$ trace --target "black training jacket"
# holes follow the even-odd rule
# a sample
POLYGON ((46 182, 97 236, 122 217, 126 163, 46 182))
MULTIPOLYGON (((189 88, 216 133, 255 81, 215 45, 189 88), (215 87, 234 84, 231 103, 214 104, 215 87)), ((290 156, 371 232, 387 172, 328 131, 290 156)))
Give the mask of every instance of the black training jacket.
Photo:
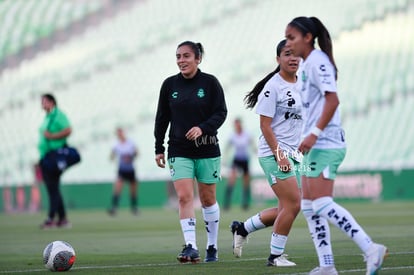
POLYGON ((160 92, 156 116, 154 133, 155 139, 155 153, 158 154, 165 152, 164 141, 166 130, 170 125, 168 147, 168 158, 175 157, 198 158, 207 158, 220 156, 220 151, 217 136, 217 130, 222 125, 226 118, 227 114, 227 109, 224 96, 223 89, 216 77, 198 70, 195 76, 191 79, 185 79, 181 73, 167 78, 163 83, 160 92), (201 127, 204 135, 195 141, 188 140, 185 136, 188 130, 195 126, 201 127))

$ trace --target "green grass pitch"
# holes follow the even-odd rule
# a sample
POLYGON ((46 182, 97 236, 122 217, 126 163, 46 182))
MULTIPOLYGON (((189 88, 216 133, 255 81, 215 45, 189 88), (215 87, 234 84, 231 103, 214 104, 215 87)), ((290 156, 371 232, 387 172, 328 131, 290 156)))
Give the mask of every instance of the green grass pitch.
MULTIPOLYGON (((140 216, 132 216, 127 209, 122 209, 116 217, 109 217, 104 210, 69 210, 69 218, 73 225, 72 229, 60 229, 40 230, 39 225, 45 217, 45 213, 33 214, 14 214, 10 215, 0 214, 0 274, 51 274, 44 267, 42 261, 42 253, 45 246, 53 240, 65 240, 73 246, 78 257, 70 273, 95 274, 260 274, 305 274, 317 265, 317 258, 303 216, 299 214, 291 231, 285 253, 289 255, 290 259, 297 263, 296 267, 275 268, 264 266, 270 250, 269 245, 271 229, 269 228, 251 234, 249 241, 244 248, 242 258, 235 258, 232 253, 229 225, 235 219, 243 221, 249 216, 258 212, 263 207, 257 206, 245 213, 235 206, 228 212, 222 211, 219 236, 219 263, 180 264, 175 258, 182 248, 183 240, 176 211, 163 209, 141 209, 140 216)), ((414 201, 373 203, 363 202, 344 202, 343 204, 376 242, 387 244, 390 254, 382 266, 381 274, 414 274, 414 201)), ((365 264, 359 248, 338 229, 331 226, 331 231, 337 269, 340 274, 365 274, 365 264)), ((197 241, 201 256, 205 256, 206 235, 201 215, 201 211, 197 209, 197 241)))

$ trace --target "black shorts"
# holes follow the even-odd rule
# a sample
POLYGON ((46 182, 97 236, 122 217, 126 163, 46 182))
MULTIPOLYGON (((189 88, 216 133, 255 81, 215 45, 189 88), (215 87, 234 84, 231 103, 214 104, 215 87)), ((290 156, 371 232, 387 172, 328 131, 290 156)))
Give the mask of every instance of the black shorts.
POLYGON ((118 170, 118 177, 123 180, 126 181, 128 181, 132 183, 134 181, 136 181, 136 177, 135 172, 134 170, 130 171, 126 171, 118 170))
POLYGON ((242 160, 234 159, 233 161, 232 168, 235 168, 241 170, 244 174, 248 174, 249 173, 249 169, 248 160, 242 160))

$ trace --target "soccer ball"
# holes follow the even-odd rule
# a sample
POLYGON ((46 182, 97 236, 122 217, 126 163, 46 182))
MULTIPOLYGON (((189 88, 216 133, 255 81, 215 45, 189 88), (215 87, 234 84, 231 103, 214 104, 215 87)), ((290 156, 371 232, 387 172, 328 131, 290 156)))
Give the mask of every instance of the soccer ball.
POLYGON ((52 271, 66 271, 70 269, 73 265, 76 259, 75 252, 72 246, 68 243, 64 241, 53 241, 46 246, 43 252, 43 262, 46 268, 52 271))

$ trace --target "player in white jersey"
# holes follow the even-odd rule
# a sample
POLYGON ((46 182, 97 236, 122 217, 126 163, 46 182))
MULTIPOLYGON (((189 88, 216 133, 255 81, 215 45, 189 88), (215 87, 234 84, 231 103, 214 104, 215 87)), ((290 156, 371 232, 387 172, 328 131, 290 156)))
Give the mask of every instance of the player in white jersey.
POLYGON ((248 219, 244 223, 235 221, 231 224, 231 230, 233 234, 233 252, 236 257, 240 257, 243 244, 246 242, 248 234, 265 227, 273 225, 273 230, 270 243, 270 254, 267 264, 271 266, 296 266, 294 262, 287 260, 284 250, 291 227, 300 209, 300 191, 298 185, 300 155, 297 150, 300 140, 302 124, 301 109, 301 100, 298 87, 296 73, 300 59, 292 55, 285 46, 286 40, 282 40, 277 47, 277 56, 278 68, 258 83, 245 99, 248 108, 252 108, 257 104, 256 113, 260 115, 260 126, 262 134, 259 139, 258 148, 259 162, 274 193, 279 201, 279 207, 266 209, 248 219))
POLYGON ((312 270, 310 274, 338 274, 335 267, 330 238, 329 222, 335 225, 355 242, 364 253, 367 264, 367 274, 376 274, 380 268, 384 258, 387 254, 387 248, 383 245, 374 243, 349 212, 333 200, 333 191, 334 181, 338 167, 344 159, 346 151, 344 132, 341 127, 341 122, 338 108, 339 102, 336 83, 337 77, 337 71, 332 52, 332 42, 328 31, 319 19, 315 17, 297 17, 287 25, 285 33, 287 41, 286 47, 295 55, 304 59, 299 74, 302 84, 301 94, 302 94, 304 122, 303 139, 298 149, 304 154, 304 164, 311 169, 304 170, 302 181, 302 197, 301 208, 307 222, 319 260, 319 266, 312 270), (314 47, 316 37, 321 50, 314 47))
POLYGON ((111 152, 110 159, 118 159, 118 166, 117 179, 114 185, 112 200, 112 205, 108 212, 112 216, 116 214, 117 209, 119 205, 119 201, 124 181, 129 183, 130 194, 130 198, 131 210, 134 215, 138 214, 137 195, 138 183, 136 176, 134 164, 134 159, 138 156, 138 152, 137 148, 135 144, 132 140, 127 138, 123 129, 121 128, 116 128, 116 133, 118 140, 114 145, 111 152))
POLYGON ((231 199, 234 187, 236 182, 238 171, 242 172, 242 179, 243 183, 242 190, 242 197, 241 202, 243 211, 249 209, 250 197, 250 174, 249 169, 250 149, 255 147, 253 143, 253 139, 251 134, 243 128, 241 119, 237 117, 234 121, 234 132, 230 136, 227 143, 226 152, 230 147, 234 148, 234 155, 232 160, 230 173, 227 184, 224 197, 224 210, 229 210, 231 205, 231 199))

